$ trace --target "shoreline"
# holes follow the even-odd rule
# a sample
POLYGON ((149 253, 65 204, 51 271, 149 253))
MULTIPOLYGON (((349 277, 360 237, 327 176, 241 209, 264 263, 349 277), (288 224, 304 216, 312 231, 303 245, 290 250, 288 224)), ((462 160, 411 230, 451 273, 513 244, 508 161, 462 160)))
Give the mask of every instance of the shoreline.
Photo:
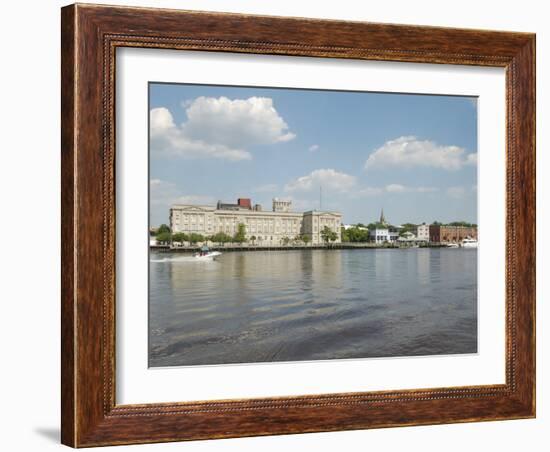
MULTIPOLYGON (((234 252, 241 251, 284 251, 307 250, 332 250, 353 249, 358 250, 381 249, 394 249, 399 250, 416 249, 416 247, 408 246, 370 244, 364 243, 358 244, 340 243, 342 244, 322 245, 317 245, 299 246, 295 245, 281 246, 240 246, 209 246, 209 250, 216 251, 234 252)), ((191 247, 171 247, 168 245, 149 245, 150 251, 154 251, 162 253, 194 253, 200 251, 201 246, 191 247)), ((418 248, 447 248, 447 244, 426 244, 418 248)))

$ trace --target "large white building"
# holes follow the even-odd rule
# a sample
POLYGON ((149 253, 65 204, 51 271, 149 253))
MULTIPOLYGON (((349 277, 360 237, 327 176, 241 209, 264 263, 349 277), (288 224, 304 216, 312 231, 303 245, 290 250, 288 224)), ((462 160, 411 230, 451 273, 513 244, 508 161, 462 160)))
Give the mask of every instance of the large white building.
POLYGON ((237 232, 239 224, 245 224, 246 240, 250 243, 262 246, 277 246, 285 244, 285 238, 293 240, 298 236, 307 235, 313 245, 323 243, 321 232, 325 226, 338 234, 335 243, 341 242, 341 231, 342 215, 337 212, 320 211, 292 212, 292 202, 275 198, 273 202, 272 211, 263 211, 260 205, 252 205, 249 199, 239 199, 237 204, 229 204, 218 202, 217 206, 199 205, 173 205, 170 210, 170 225, 172 232, 195 233, 208 236, 221 232, 233 237, 237 232))

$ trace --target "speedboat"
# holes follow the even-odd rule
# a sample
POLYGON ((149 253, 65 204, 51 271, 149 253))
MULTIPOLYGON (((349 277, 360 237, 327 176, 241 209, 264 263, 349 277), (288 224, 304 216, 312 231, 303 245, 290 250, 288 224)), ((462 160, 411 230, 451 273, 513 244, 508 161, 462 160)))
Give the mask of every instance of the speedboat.
POLYGON ((213 260, 217 257, 223 253, 216 251, 210 251, 208 247, 207 246, 203 246, 200 250, 200 251, 194 254, 193 257, 198 260, 213 260))
POLYGON ((194 254, 193 257, 198 260, 213 260, 217 257, 221 255, 223 253, 216 251, 210 251, 206 253, 199 252, 194 254))
POLYGON ((451 248, 459 248, 459 245, 456 243, 450 243, 446 245, 448 246, 446 247, 451 248))
POLYGON ((476 239, 466 238, 462 240, 462 247, 465 248, 478 248, 478 242, 476 239))

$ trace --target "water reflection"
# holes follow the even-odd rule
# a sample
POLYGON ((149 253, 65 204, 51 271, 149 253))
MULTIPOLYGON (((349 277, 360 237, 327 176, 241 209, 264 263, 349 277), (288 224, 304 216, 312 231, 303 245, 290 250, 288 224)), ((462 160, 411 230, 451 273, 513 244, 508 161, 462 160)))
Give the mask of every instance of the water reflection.
POLYGON ((477 250, 419 249, 402 250, 378 249, 374 250, 292 251, 225 253, 215 262, 197 262, 191 257, 179 254, 152 254, 150 266, 150 366, 210 364, 438 354, 471 353, 477 351, 477 276, 477 250))

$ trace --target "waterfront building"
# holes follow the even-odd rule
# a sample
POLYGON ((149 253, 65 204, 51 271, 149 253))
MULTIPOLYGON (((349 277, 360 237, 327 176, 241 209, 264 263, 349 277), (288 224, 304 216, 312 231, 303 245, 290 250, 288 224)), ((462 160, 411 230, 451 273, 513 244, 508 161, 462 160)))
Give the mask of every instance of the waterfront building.
POLYGON ((429 230, 430 242, 439 243, 460 243, 464 238, 477 239, 478 238, 477 227, 473 226, 457 226, 433 224, 429 226, 429 230))
POLYGON ((419 241, 417 237, 415 234, 409 231, 407 231, 402 234, 402 235, 398 237, 397 241, 400 242, 417 242, 419 241))
POLYGON ((253 206, 251 200, 247 198, 240 198, 235 205, 219 201, 216 206, 179 204, 171 206, 170 213, 170 226, 173 233, 179 232, 200 234, 204 236, 211 236, 217 233, 224 233, 233 237, 238 231, 239 224, 245 225, 245 235, 247 242, 261 246, 279 246, 285 244, 286 239, 294 240, 297 236, 308 235, 311 244, 319 244, 323 243, 321 232, 325 226, 338 234, 335 243, 341 243, 341 231, 342 215, 338 212, 321 211, 293 212, 291 200, 273 199, 272 211, 265 211, 257 204, 253 206))
POLYGON ((430 241, 430 227, 424 223, 421 223, 423 224, 417 226, 417 232, 416 236, 418 241, 423 241, 427 242, 430 241))
POLYGON ((399 237, 399 233, 396 227, 390 225, 388 221, 386 220, 383 209, 381 209, 379 220, 375 228, 369 230, 369 235, 370 241, 378 244, 387 243, 395 243, 399 237))
POLYGON ((392 243, 396 242, 399 237, 399 233, 395 228, 391 227, 377 227, 369 231, 370 240, 375 243, 379 244, 389 242, 387 243, 392 243))

